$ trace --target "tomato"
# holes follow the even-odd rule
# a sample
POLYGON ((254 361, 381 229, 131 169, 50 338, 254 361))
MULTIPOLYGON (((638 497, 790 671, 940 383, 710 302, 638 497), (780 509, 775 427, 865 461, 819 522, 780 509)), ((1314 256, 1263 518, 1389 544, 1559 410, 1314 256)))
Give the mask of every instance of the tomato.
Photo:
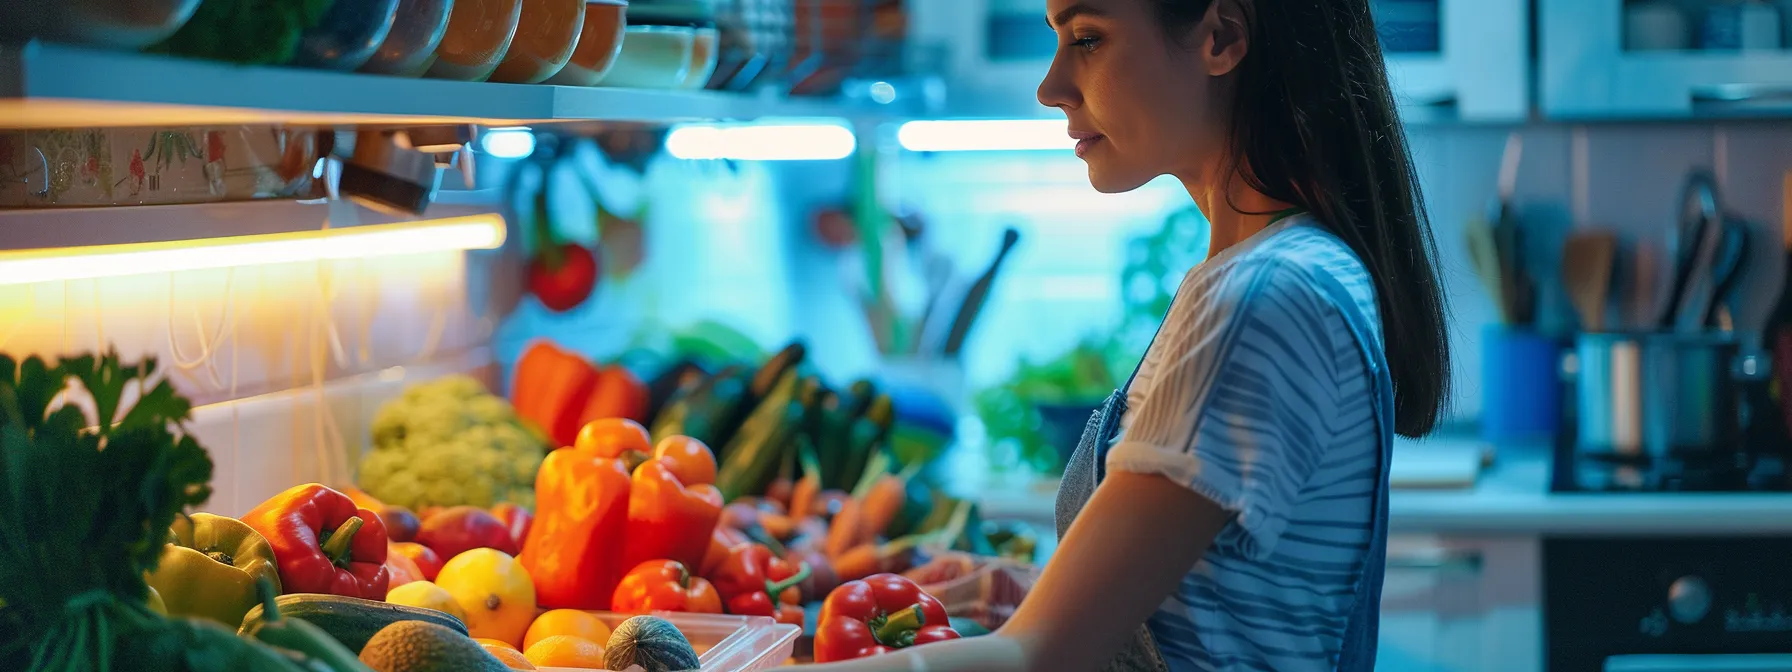
POLYGON ((631 451, 638 452, 645 456, 652 452, 651 438, 647 430, 640 424, 624 418, 606 418, 595 420, 586 424, 580 431, 574 444, 575 449, 596 451, 600 456, 607 458, 619 458, 631 451))
POLYGON ((546 255, 538 255, 529 262, 527 279, 530 292, 536 295, 543 305, 556 312, 565 312, 583 303, 592 293, 599 275, 599 265, 591 250, 576 244, 568 243, 557 246, 559 264, 552 267, 546 255))
POLYGON ((686 486, 701 484, 714 484, 717 474, 717 464, 712 451, 700 440, 684 436, 671 436, 663 440, 654 448, 653 457, 665 463, 670 471, 686 486))

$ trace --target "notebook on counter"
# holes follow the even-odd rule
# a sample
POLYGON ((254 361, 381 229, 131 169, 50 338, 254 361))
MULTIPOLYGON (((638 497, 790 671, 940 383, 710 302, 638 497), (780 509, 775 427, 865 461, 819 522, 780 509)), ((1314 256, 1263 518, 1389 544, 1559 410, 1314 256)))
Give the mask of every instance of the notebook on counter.
POLYGON ((1493 453, 1490 446, 1482 441, 1470 439, 1438 439, 1414 440, 1396 437, 1390 474, 1391 487, 1398 489, 1466 489, 1474 487, 1481 473, 1491 465, 1493 453))

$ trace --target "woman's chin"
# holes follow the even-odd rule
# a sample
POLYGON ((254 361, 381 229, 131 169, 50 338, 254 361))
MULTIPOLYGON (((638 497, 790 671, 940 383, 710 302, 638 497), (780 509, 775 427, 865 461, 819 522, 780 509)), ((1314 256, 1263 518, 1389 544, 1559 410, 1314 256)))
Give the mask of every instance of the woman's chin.
POLYGON ((1117 170, 1101 162, 1085 158, 1088 168, 1089 179, 1092 187, 1100 193, 1111 194, 1128 192, 1138 188, 1150 181, 1151 177, 1143 177, 1135 171, 1117 170))

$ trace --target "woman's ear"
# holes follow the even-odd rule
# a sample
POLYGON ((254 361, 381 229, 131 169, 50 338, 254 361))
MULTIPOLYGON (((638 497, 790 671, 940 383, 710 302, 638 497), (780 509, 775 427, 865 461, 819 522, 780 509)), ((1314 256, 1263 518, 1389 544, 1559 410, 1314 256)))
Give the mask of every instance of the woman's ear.
POLYGON ((1207 73, 1211 76, 1221 76, 1231 73, 1243 60, 1249 50, 1249 29, 1245 4, 1251 0, 1214 0, 1209 6, 1206 16, 1202 19, 1202 31, 1207 36, 1201 54, 1207 73))

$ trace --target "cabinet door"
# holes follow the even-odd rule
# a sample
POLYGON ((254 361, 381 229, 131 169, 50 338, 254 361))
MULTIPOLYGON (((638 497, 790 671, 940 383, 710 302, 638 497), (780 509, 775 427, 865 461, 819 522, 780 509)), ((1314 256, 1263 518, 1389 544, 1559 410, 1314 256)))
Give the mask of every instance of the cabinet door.
POLYGON ((1481 548, 1435 537, 1390 537, 1382 597, 1382 609, 1379 634, 1378 669, 1393 672, 1466 672, 1479 669, 1479 616, 1477 595, 1484 565, 1481 548))
POLYGON ((1390 538, 1387 565, 1383 588, 1378 669, 1393 672, 1533 672, 1541 668, 1540 631, 1536 576, 1536 541, 1512 538, 1476 538, 1403 535, 1390 538))

